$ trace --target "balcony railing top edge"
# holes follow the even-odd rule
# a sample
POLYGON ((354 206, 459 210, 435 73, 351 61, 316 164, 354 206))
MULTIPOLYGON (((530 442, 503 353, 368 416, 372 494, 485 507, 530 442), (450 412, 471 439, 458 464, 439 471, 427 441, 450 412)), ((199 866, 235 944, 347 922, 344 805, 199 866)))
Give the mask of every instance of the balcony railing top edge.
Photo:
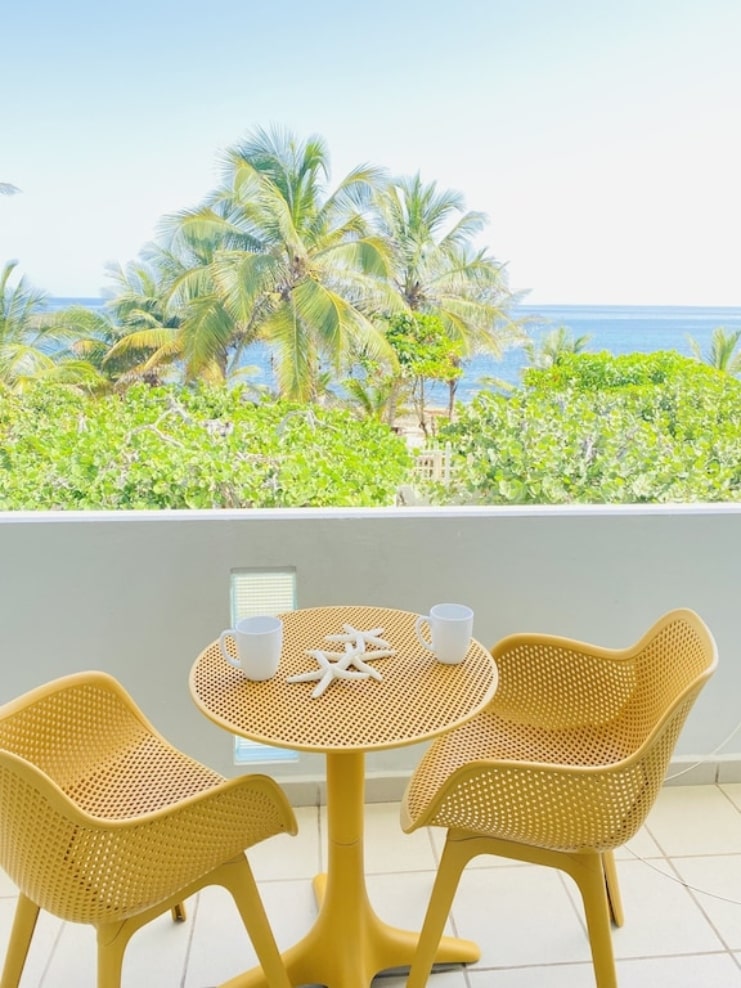
POLYGON ((325 518, 348 519, 356 518, 373 519, 428 517, 563 517, 628 516, 727 515, 741 515, 741 502, 703 502, 698 503, 644 504, 579 504, 557 505, 431 506, 399 507, 395 506, 369 508, 355 507, 279 508, 249 509, 182 509, 83 511, 0 511, 0 524, 24 524, 125 522, 129 521, 174 522, 221 520, 305 519, 312 516, 325 518))

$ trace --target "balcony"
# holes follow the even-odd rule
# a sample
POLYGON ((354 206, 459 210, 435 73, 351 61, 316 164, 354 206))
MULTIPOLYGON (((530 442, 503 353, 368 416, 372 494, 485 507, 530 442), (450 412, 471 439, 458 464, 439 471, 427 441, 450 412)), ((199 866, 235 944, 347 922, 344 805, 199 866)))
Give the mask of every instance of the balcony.
MULTIPOLYGON (((642 832, 619 856, 627 925, 614 936, 621 988, 741 985, 741 736, 733 733, 739 720, 741 615, 738 604, 741 569, 741 507, 728 505, 573 509, 390 509, 386 510, 0 515, 0 654, 4 655, 0 703, 56 676, 87 668, 102 668, 120 679, 155 723, 175 744, 227 775, 235 773, 232 739, 198 714, 188 694, 187 674, 197 653, 230 623, 230 584, 232 572, 295 571, 298 606, 363 602, 423 612, 436 600, 467 601, 476 611, 475 635, 485 643, 522 630, 552 632, 619 647, 632 643, 663 611, 682 606, 692 607, 704 617, 719 643, 720 669, 697 703, 680 738, 668 783, 642 832)), ((480 858, 464 876, 450 922, 457 933, 478 940, 484 953, 478 965, 436 973, 430 983, 441 988, 479 988, 500 983, 511 988, 584 988, 593 984, 582 914, 568 879, 545 870, 480 858)), ((367 761, 369 894, 383 918, 402 926, 420 925, 441 845, 434 831, 405 836, 398 826, 398 797, 420 751, 414 747, 378 753, 367 761)), ((163 988, 206 988, 251 965, 253 954, 230 903, 220 890, 209 890, 191 903, 189 924, 173 926, 167 916, 135 936, 127 955, 124 988, 143 978, 163 988)), ((308 929, 314 910, 310 877, 324 867, 323 759, 304 754, 296 761, 259 766, 280 780, 296 805, 301 831, 297 839, 278 838, 250 853, 279 944, 286 947, 308 929)), ((23 987, 94 983, 94 933, 42 917, 23 987)), ((15 890, 0 879, 0 950, 5 949, 15 890)), ((403 986, 404 978, 393 974, 379 984, 403 986)))

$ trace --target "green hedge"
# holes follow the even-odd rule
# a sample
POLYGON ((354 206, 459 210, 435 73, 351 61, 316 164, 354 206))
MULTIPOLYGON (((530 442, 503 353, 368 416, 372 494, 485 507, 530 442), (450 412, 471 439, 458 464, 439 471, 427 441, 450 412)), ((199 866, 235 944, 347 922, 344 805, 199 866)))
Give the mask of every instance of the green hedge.
POLYGON ((741 498, 741 381, 672 352, 614 357, 608 354, 570 355, 548 370, 526 372, 524 387, 509 396, 484 393, 462 411, 457 422, 442 432, 441 440, 452 443, 455 481, 452 488, 432 490, 435 499, 471 503, 605 503, 727 501, 741 498))
POLYGON ((289 506, 372 506, 393 504, 398 486, 407 476, 411 458, 404 442, 382 424, 359 420, 347 411, 303 407, 283 402, 252 403, 241 390, 199 387, 193 390, 136 386, 120 395, 92 398, 62 387, 51 388, 38 385, 21 395, 0 392, 0 509, 109 509, 278 507, 289 506))

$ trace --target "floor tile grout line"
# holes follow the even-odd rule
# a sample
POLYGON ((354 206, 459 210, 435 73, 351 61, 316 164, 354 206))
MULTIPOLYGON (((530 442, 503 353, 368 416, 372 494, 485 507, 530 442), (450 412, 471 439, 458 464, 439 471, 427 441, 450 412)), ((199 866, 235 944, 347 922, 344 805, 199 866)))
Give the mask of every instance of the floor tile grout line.
POLYGON ((194 897, 194 902, 192 908, 192 917, 189 926, 180 988, 186 988, 193 944, 195 935, 196 927, 198 921, 201 903, 201 893, 199 890, 194 897))
POLYGON ((717 787, 726 801, 727 801, 736 812, 741 817, 741 807, 733 800, 728 792, 726 792, 722 785, 718 783, 717 787))
POLYGON ((46 983, 46 979, 53 961, 55 954, 57 950, 67 923, 62 921, 54 938, 47 958, 41 973, 38 984, 38 988, 43 988, 46 983))
POLYGON ((580 890, 575 880, 570 878, 566 873, 559 869, 555 870, 567 897, 571 908, 574 913, 591 949, 583 901, 580 890))
POLYGON ((326 871, 325 854, 325 844, 326 842, 322 822, 323 818, 322 813, 322 804, 317 802, 315 809, 315 822, 317 834, 317 838, 319 873, 326 871))
MULTIPOLYGON (((684 881, 673 863, 673 859, 682 860, 701 857, 708 858, 731 856, 735 857, 741 852, 723 852, 719 854, 705 853, 701 855, 689 853, 685 854, 668 854, 661 842, 650 829, 648 821, 645 826, 652 839, 662 852, 662 856, 666 863, 676 874, 677 878, 664 874, 667 879, 677 882, 689 891, 694 891, 715 898, 735 904, 741 905, 741 900, 734 900, 726 899, 706 890, 694 888, 684 881)), ((661 874, 661 870, 654 865, 646 858, 630 850, 630 852, 634 859, 661 874)))
MULTIPOLYGON (((681 874, 670 859, 670 865, 675 872, 681 884, 687 889, 688 893, 695 904, 706 920, 710 927, 723 945, 728 953, 733 954, 732 949, 719 929, 718 929, 702 903, 697 897, 697 893, 710 896, 715 899, 720 898, 710 893, 695 888, 689 885, 682 879, 681 874)), ((735 903, 741 906, 741 901, 735 903)))

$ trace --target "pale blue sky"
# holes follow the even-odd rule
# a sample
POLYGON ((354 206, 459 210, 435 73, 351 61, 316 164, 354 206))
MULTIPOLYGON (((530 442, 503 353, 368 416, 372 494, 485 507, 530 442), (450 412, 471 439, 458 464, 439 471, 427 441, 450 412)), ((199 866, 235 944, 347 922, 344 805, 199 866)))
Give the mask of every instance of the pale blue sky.
POLYGON ((197 203, 217 181, 219 153, 256 126, 282 125, 303 138, 318 132, 329 144, 335 181, 359 162, 368 162, 461 191, 468 206, 490 217, 484 240, 493 255, 508 265, 510 285, 534 303, 741 305, 741 0, 457 0, 453 3, 388 0, 355 4, 340 0, 224 0, 211 4, 189 0, 28 0, 5 5, 0 20, 0 179, 22 187, 22 195, 0 198, 0 263, 16 257, 29 281, 53 295, 98 295, 106 285, 105 263, 132 261, 165 214, 197 203))

